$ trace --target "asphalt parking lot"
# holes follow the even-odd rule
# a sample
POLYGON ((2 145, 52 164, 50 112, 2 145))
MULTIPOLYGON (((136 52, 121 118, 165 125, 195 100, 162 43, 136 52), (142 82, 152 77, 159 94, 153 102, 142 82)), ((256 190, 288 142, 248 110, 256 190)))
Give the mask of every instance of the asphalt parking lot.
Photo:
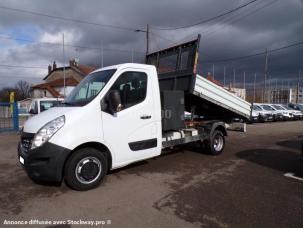
MULTIPOLYGON (((0 209, 1 227, 13 227, 3 225, 3 220, 24 220, 28 221, 32 219, 42 220, 63 221, 71 220, 76 222, 81 220, 104 221, 109 224, 102 227, 238 227, 303 227, 303 178, 303 163, 300 159, 301 142, 303 138, 303 121, 286 122, 248 125, 247 133, 230 132, 224 154, 214 157, 200 153, 199 149, 194 147, 177 149, 160 157, 141 162, 128 167, 111 172, 99 188, 85 192, 79 192, 71 190, 63 184, 59 186, 45 186, 34 184, 26 175, 18 161, 16 150, 19 135, 14 133, 0 134, 0 209)), ((81 227, 76 225, 45 225, 44 227, 81 227)))

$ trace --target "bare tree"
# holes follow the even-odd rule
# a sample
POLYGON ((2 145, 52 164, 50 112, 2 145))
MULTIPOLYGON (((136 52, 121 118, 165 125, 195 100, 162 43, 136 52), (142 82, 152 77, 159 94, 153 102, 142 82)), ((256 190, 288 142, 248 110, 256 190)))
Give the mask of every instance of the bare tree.
POLYGON ((21 80, 19 81, 18 81, 15 87, 16 95, 16 100, 22 100, 26 98, 29 98, 31 94, 31 88, 30 84, 27 81, 21 80))

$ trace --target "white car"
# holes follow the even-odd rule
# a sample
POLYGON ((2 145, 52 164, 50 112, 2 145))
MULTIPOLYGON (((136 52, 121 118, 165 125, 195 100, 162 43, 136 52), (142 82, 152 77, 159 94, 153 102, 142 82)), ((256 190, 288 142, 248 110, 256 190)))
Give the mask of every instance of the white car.
POLYGON ((65 99, 61 98, 33 98, 31 103, 30 105, 29 112, 31 115, 35 115, 47 110, 53 107, 55 107, 62 103, 62 101, 65 99))
POLYGON ((273 119, 274 121, 283 120, 283 116, 281 112, 282 111, 279 111, 272 107, 271 105, 267 104, 260 104, 260 106, 263 110, 271 112, 273 116, 273 119))
POLYGON ((261 106, 257 104, 253 104, 252 108, 251 121, 254 122, 260 122, 273 121, 273 114, 269 111, 264 110, 261 106))
POLYGON ((293 117, 294 120, 298 120, 303 118, 303 113, 301 111, 297 110, 296 110, 292 108, 287 105, 281 105, 284 109, 292 113, 293 117))
POLYGON ((288 120, 293 119, 293 113, 285 109, 280 105, 276 104, 271 104, 270 106, 279 111, 280 111, 283 117, 283 120, 288 120))

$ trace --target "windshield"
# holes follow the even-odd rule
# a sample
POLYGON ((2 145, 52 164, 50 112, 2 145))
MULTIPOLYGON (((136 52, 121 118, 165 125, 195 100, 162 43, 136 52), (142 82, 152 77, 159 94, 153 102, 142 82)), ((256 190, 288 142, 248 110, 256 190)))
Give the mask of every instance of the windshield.
POLYGON ((255 105, 253 105, 253 110, 258 111, 262 111, 262 110, 259 106, 255 105))
POLYGON ((53 107, 58 106, 60 106, 58 105, 62 102, 58 100, 49 100, 47 101, 40 101, 40 112, 46 111, 47 110, 53 107))
POLYGON ((283 105, 284 108, 288 110, 294 110, 294 109, 286 105, 283 105))
POLYGON ((77 87, 73 89, 69 96, 65 99, 64 104, 66 105, 83 106, 87 104, 95 98, 104 87, 113 75, 115 73, 116 69, 112 69, 110 70, 106 70, 97 72, 90 74, 83 79, 77 86, 77 87))
POLYGON ((262 107, 264 110, 271 111, 275 111, 275 109, 274 109, 268 105, 262 105, 262 107))
POLYGON ((284 108, 278 105, 273 105, 274 108, 278 110, 286 110, 284 108))

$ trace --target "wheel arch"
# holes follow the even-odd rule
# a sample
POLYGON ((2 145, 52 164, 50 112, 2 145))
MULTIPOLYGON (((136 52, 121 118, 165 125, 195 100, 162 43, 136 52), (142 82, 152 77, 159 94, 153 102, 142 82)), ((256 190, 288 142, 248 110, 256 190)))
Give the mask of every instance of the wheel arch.
MULTIPOLYGON (((88 142, 81 144, 76 147, 70 152, 65 160, 63 168, 66 164, 69 158, 78 150, 82 148, 88 148, 88 147, 97 149, 100 153, 104 153, 106 156, 108 163, 108 169, 109 171, 112 167, 112 155, 108 147, 101 143, 97 142, 88 142)), ((62 177, 64 177, 64 168, 62 171, 62 177)))
POLYGON ((218 122, 212 122, 211 125, 212 123, 210 134, 209 136, 211 137, 216 130, 218 130, 222 132, 224 136, 227 136, 227 131, 225 125, 226 124, 220 121, 218 122))
POLYGON ((227 131, 225 127, 226 126, 221 125, 217 125, 219 126, 214 127, 213 132, 217 130, 222 132, 224 136, 227 136, 227 131))

